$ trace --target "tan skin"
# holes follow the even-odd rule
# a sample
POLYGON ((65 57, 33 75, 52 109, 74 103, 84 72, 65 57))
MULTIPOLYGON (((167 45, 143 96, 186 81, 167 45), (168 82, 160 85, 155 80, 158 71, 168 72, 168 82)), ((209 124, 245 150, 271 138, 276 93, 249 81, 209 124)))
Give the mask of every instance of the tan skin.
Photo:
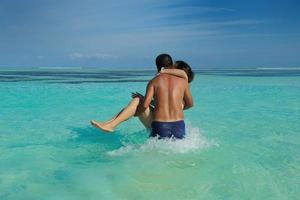
POLYGON ((183 110, 182 106, 182 102, 184 102, 184 107, 185 109, 189 108, 193 106, 193 101, 191 93, 189 87, 188 83, 184 79, 167 74, 160 74, 160 75, 151 80, 148 84, 144 102, 140 112, 144 112, 150 105, 152 98, 154 98, 155 106, 153 114, 153 121, 168 122, 183 120, 184 118, 183 110))
MULTIPOLYGON (((168 110, 164 117, 160 116, 160 120, 167 119, 166 121, 177 119, 183 119, 183 114, 182 109, 187 109, 193 105, 192 99, 187 80, 189 79, 186 74, 183 70, 175 69, 168 69, 161 71, 158 76, 149 82, 147 89, 146 96, 148 95, 147 101, 144 96, 137 93, 133 93, 131 102, 124 108, 115 116, 110 120, 106 122, 98 122, 94 120, 90 121, 92 125, 104 131, 109 132, 113 132, 116 127, 121 123, 134 116, 137 116, 146 128, 150 128, 152 121, 157 119, 157 113, 151 106, 147 106, 151 100, 151 88, 153 88, 153 97, 154 95, 154 85, 151 84, 155 79, 163 81, 165 75, 172 76, 176 79, 169 80, 171 81, 167 83, 172 85, 177 88, 176 91, 179 89, 181 91, 183 86, 184 90, 183 98, 179 95, 175 93, 176 95, 172 97, 179 98, 178 102, 175 102, 176 106, 176 111, 169 112, 170 108, 173 108, 174 104, 173 103, 171 107, 168 105, 163 106, 163 109, 168 110), (178 85, 182 85, 178 87, 178 85), (154 119, 154 115, 156 116, 154 119), (176 81, 181 80, 178 82, 176 81)), ((159 106, 155 109, 159 111, 158 113, 162 113, 162 102, 160 102, 159 106)), ((165 99, 169 99, 169 97, 162 97, 165 99)), ((158 82, 155 86, 159 86, 158 82)), ((164 100, 164 104, 168 104, 164 100)), ((157 97, 158 99, 158 94, 155 94, 157 97)))

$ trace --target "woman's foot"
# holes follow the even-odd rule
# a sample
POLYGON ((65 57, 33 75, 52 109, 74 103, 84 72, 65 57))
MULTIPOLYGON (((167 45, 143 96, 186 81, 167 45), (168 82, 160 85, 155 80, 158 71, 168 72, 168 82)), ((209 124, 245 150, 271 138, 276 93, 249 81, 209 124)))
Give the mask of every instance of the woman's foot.
POLYGON ((105 123, 97 122, 94 120, 93 119, 90 123, 97 128, 98 128, 106 132, 113 132, 114 130, 114 128, 112 126, 111 127, 109 123, 105 123))

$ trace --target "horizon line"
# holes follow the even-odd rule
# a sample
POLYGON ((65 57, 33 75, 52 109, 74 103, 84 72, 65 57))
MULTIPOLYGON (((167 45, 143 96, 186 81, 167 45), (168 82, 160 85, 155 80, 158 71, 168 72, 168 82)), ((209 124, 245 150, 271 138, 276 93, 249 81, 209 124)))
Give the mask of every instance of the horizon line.
MULTIPOLYGON (((0 69, 29 69, 50 70, 76 70, 93 69, 114 70, 146 70, 144 69, 151 70, 155 70, 157 66, 153 66, 133 67, 112 67, 106 66, 108 67, 102 66, 80 66, 76 67, 68 66, 63 66, 59 67, 55 66, 51 67, 50 65, 49 67, 45 66, 0 66, 0 69)), ((244 66, 240 67, 228 66, 205 66, 203 67, 192 67, 192 69, 199 70, 219 70, 217 69, 223 70, 221 69, 233 70, 237 69, 242 70, 300 70, 300 67, 264 67, 244 66)))

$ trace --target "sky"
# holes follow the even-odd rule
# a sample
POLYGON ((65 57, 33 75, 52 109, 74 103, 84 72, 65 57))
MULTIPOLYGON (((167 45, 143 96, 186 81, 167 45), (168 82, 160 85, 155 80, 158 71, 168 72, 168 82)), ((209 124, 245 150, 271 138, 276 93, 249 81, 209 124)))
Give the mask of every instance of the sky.
POLYGON ((128 67, 138 68, 155 66, 155 57, 161 53, 169 53, 176 60, 183 60, 187 62, 193 67, 201 68, 220 67, 300 67, 300 0, 254 0, 250 1, 238 0, 172 0, 167 1, 159 0, 128 0, 124 1, 82 0, 0 0, 0 67, 32 67, 36 66, 49 67, 107 67, 111 68, 128 67))

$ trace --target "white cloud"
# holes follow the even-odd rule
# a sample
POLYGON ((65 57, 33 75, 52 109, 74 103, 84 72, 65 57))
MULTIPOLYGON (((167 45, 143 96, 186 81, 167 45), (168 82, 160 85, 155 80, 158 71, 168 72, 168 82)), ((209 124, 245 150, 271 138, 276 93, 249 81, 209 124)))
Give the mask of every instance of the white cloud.
POLYGON ((100 53, 84 54, 76 52, 69 54, 69 58, 72 60, 80 61, 93 60, 100 60, 115 59, 118 57, 116 56, 111 54, 105 53, 100 53))
POLYGON ((171 12, 181 14, 202 14, 210 12, 234 12, 235 10, 230 8, 218 7, 199 6, 198 6, 183 6, 179 7, 175 7, 168 9, 171 12))

